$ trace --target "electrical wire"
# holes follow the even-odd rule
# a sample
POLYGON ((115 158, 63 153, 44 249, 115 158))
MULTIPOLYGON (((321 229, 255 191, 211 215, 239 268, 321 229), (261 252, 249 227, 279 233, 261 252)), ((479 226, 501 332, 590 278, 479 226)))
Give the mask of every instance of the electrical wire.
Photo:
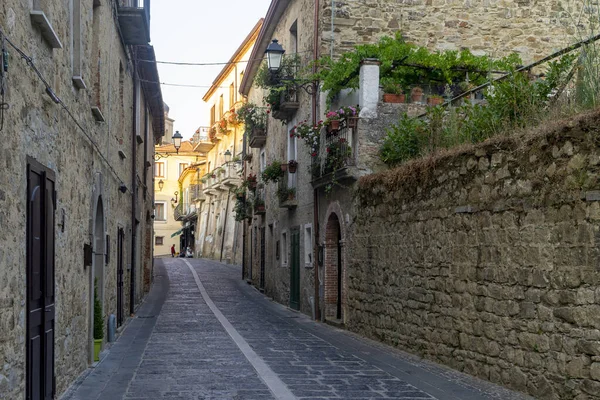
MULTIPOLYGON (((136 61, 143 62, 171 65, 186 66, 211 66, 230 65, 235 64, 246 63, 254 61, 262 61, 267 59, 264 57, 260 57, 260 58, 244 60, 237 61, 219 62, 208 62, 202 63, 188 62, 166 61, 160 61, 140 59, 136 59, 136 61)), ((312 52, 312 50, 300 51, 302 52, 288 53, 291 55, 297 55, 305 53, 312 52)))
MULTIPOLYGON (((120 183, 124 183, 124 180, 120 178, 118 174, 112 166, 110 162, 102 153, 100 149, 89 134, 72 113, 62 99, 55 94, 51 87, 36 66, 31 57, 29 56, 5 36, 2 30, 0 28, 0 34, 4 39, 20 56, 35 73, 39 77, 40 81, 44 84, 46 91, 55 103, 59 104, 64 109, 93 147, 112 173, 120 183)), ((127 190, 131 193, 130 189, 127 190)))

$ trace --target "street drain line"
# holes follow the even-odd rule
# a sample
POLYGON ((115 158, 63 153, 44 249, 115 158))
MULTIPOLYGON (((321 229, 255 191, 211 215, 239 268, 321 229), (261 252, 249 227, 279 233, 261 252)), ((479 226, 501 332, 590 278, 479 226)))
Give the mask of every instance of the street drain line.
POLYGON ((257 372, 260 377, 278 400, 297 400, 285 383, 270 368, 264 361, 251 347, 221 312, 211 299, 191 264, 185 259, 181 260, 186 263, 192 274, 200 292, 204 300, 210 309, 237 346, 257 372))

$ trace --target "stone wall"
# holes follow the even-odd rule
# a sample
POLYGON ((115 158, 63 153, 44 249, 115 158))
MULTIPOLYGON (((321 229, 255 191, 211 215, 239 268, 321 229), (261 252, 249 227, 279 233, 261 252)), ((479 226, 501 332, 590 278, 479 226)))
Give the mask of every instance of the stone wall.
POLYGON ((600 398, 600 242, 600 193, 597 189, 600 166, 597 137, 600 132, 600 114, 595 113, 573 121, 558 124, 554 129, 524 137, 501 138, 473 147, 409 163, 396 169, 359 180, 354 220, 350 227, 347 287, 348 308, 347 325, 349 329, 468 373, 544 399, 600 398))
POLYGON ((70 2, 60 1, 41 1, 47 16, 63 45, 62 49, 52 49, 32 22, 30 15, 31 2, 5 0, 0 3, 0 29, 33 60, 40 72, 73 115, 77 123, 45 93, 45 88, 31 68, 11 48, 5 100, 11 107, 4 113, 3 144, 0 154, 0 265, 0 342, 0 398, 25 398, 26 334, 27 321, 26 294, 27 156, 32 158, 55 172, 57 196, 55 235, 55 373, 57 381, 57 398, 88 367, 90 359, 90 334, 94 269, 104 272, 104 317, 116 313, 117 228, 125 228, 124 315, 129 315, 129 292, 132 233, 132 178, 141 181, 136 216, 139 220, 136 270, 138 283, 136 301, 142 298, 142 266, 151 271, 151 254, 140 255, 141 243, 148 241, 152 233, 146 227, 148 212, 152 209, 153 195, 147 189, 152 183, 152 174, 144 175, 144 146, 153 142, 151 130, 144 145, 136 145, 138 177, 132 177, 132 124, 133 82, 131 65, 121 41, 113 15, 113 2, 103 1, 101 6, 92 9, 92 2, 82 2, 82 74, 88 89, 77 89, 73 82, 73 52, 70 2), (108 234, 110 241, 110 258, 104 263, 106 249, 94 242, 94 224, 96 206, 101 198, 104 212, 103 238, 108 234), (84 265, 83 243, 94 245, 95 267, 84 265), (98 124, 91 113, 91 106, 100 106, 106 121, 98 124), (118 190, 122 182, 129 189, 125 194, 118 190), (94 32, 93 18, 101 22, 94 32), (93 37, 96 52, 92 54, 93 37))
MULTIPOLYGON (((265 258, 265 293, 280 303, 288 305, 290 296, 290 266, 282 261, 283 251, 290 255, 290 232, 297 228, 300 233, 300 270, 299 274, 300 288, 300 311, 310 315, 312 311, 311 299, 314 295, 314 282, 313 265, 305 258, 305 239, 306 227, 313 224, 313 192, 310 169, 311 157, 303 141, 298 139, 296 145, 296 154, 295 159, 299 162, 296 174, 289 174, 289 179, 294 179, 296 183, 296 193, 297 207, 290 209, 280 207, 277 193, 278 183, 265 184, 263 190, 267 213, 263 216, 255 216, 252 225, 248 228, 247 235, 250 244, 247 248, 254 252, 252 256, 252 280, 258 286, 260 282, 260 240, 254 241, 254 228, 259 234, 262 227, 266 229, 265 258), (287 238, 287 247, 283 249, 282 240, 283 232, 287 238), (280 247, 278 259, 276 256, 278 243, 280 247)), ((293 50, 295 41, 289 30, 295 23, 297 28, 297 50, 302 61, 306 66, 312 56, 313 36, 314 0, 292 0, 277 22, 272 38, 277 38, 284 48, 293 50)), ((299 108, 286 124, 270 117, 268 123, 267 142, 264 147, 267 164, 275 160, 289 161, 288 145, 289 133, 293 126, 302 121, 311 119, 311 96, 303 90, 298 90, 299 108)), ((253 154, 253 162, 247 164, 247 173, 260 174, 260 149, 249 149, 253 154)), ((249 93, 250 100, 263 106, 262 90, 254 88, 249 93)))
MULTIPOLYGON (((467 47, 477 54, 501 56, 514 52, 518 52, 526 63, 540 59, 554 51, 589 36, 591 32, 577 32, 573 29, 577 24, 573 16, 581 12, 584 3, 568 0, 564 1, 494 0, 468 1, 448 0, 371 0, 367 1, 335 1, 333 42, 335 54, 352 49, 353 44, 374 42, 380 37, 402 31, 407 40, 435 50, 459 50, 467 47)), ((321 34, 322 41, 321 54, 329 54, 332 35, 331 28, 331 2, 322 0, 321 34)), ((594 16, 583 12, 583 21, 594 16)))

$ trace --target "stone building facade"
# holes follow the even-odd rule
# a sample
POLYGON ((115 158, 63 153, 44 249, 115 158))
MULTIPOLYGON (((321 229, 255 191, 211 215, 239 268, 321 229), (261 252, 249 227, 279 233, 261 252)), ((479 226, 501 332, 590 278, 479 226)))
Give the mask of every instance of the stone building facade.
POLYGON ((181 146, 177 151, 173 144, 165 144, 155 147, 154 180, 155 201, 154 208, 154 255, 159 256, 171 255, 171 246, 175 245, 176 255, 186 248, 188 244, 182 230, 181 220, 187 214, 190 201, 184 193, 184 187, 179 181, 182 173, 191 166, 196 164, 201 156, 195 149, 198 144, 191 140, 181 142, 181 146))
POLYGON ((599 244, 600 194, 597 189, 600 163, 596 139, 599 132, 600 114, 595 112, 577 120, 558 123, 552 128, 528 137, 505 137, 428 160, 416 160, 396 169, 362 178, 358 185, 353 221, 346 246, 348 258, 346 325, 349 329, 465 372, 526 393, 540 399, 600 399, 600 295, 599 244))
MULTIPOLYGON (((298 53, 304 64, 323 55, 337 56, 359 44, 375 42, 384 35, 392 36, 400 30, 408 41, 436 50, 469 48, 473 53, 498 57, 517 52, 526 63, 537 60, 580 39, 586 34, 572 30, 569 17, 578 6, 574 3, 526 2, 485 2, 476 4, 448 1, 415 1, 375 0, 366 2, 286 0, 272 0, 251 59, 260 60, 272 39, 278 39, 288 54, 298 53)), ((303 120, 316 121, 323 119, 327 110, 324 92, 313 96, 299 89, 297 95, 298 108, 283 126, 276 120, 270 117, 266 143, 259 149, 246 149, 254 155, 252 162, 246 165, 246 170, 260 173, 266 161, 290 159, 289 147, 295 148, 300 170, 294 177, 297 196, 297 208, 288 210, 279 207, 276 194, 277 187, 266 185, 263 190, 267 207, 266 215, 254 218, 246 243, 252 251, 245 260, 247 278, 264 288, 268 294, 284 304, 290 304, 290 292, 300 293, 300 309, 306 313, 322 314, 343 323, 343 294, 346 253, 346 231, 353 218, 350 194, 357 178, 384 168, 378 160, 378 148, 386 128, 379 123, 376 131, 360 122, 357 128, 347 131, 353 147, 353 168, 345 170, 332 191, 328 187, 332 177, 313 177, 309 169, 312 161, 307 148, 300 142, 290 145, 289 132, 296 123, 303 120), (299 264, 306 267, 292 273, 278 257, 290 253, 288 235, 290 230, 299 231, 299 264), (314 264, 320 260, 321 265, 315 280, 314 264), (326 267, 325 259, 336 260, 333 266, 326 267)), ((362 109, 361 118, 372 118, 378 113, 401 111, 380 109, 377 104, 366 105, 356 92, 339 95, 332 107, 359 104, 362 109)), ((252 85, 260 68, 260 61, 252 61, 248 66, 240 92, 256 104, 261 104, 264 93, 252 85)))
POLYGON ((117 325, 124 323, 126 316, 135 311, 149 285, 152 270, 153 144, 164 132, 164 112, 153 52, 146 29, 150 10, 135 2, 101 0, 85 2, 32 1, 5 0, 0 5, 0 42, 9 55, 7 72, 1 73, 2 100, 1 133, 4 138, 0 158, 3 173, 0 177, 0 310, 0 397, 13 399, 57 398, 93 361, 93 302, 95 281, 102 307, 105 344, 109 315, 115 315, 117 325), (23 61, 16 47, 29 59, 23 61), (136 64, 133 59, 147 60, 136 64))
POLYGON ((197 215, 197 224, 195 230, 195 255, 234 264, 242 264, 242 249, 243 223, 235 220, 234 207, 236 202, 234 190, 242 184, 242 159, 245 140, 243 122, 238 120, 237 111, 244 102, 238 90, 263 21, 261 18, 244 39, 227 64, 217 76, 203 98, 210 110, 210 125, 206 130, 206 137, 195 147, 204 157, 205 163, 197 168, 197 178, 190 181, 194 188, 190 191, 197 215))

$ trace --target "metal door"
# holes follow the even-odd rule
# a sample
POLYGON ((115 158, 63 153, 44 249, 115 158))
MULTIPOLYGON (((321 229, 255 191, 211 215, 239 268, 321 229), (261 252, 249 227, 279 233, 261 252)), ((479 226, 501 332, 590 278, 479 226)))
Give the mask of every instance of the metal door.
POLYGON ((54 246, 54 215, 56 207, 56 200, 54 178, 54 173, 34 160, 28 158, 27 185, 27 227, 26 231, 27 265, 26 279, 27 283, 27 339, 26 350, 27 356, 26 395, 28 400, 46 400, 53 399, 55 391, 54 360, 55 281, 54 246))
POLYGON ((300 308, 300 250, 299 229, 295 229, 291 231, 291 236, 290 273, 290 308, 297 310, 301 309, 300 308))
POLYGON ((117 238, 117 326, 121 326, 123 322, 123 297, 124 275, 124 229, 119 227, 117 238))
POLYGON ((261 229, 260 258, 260 289, 264 290, 265 286, 265 249, 266 243, 265 245, 266 230, 263 226, 261 229))

